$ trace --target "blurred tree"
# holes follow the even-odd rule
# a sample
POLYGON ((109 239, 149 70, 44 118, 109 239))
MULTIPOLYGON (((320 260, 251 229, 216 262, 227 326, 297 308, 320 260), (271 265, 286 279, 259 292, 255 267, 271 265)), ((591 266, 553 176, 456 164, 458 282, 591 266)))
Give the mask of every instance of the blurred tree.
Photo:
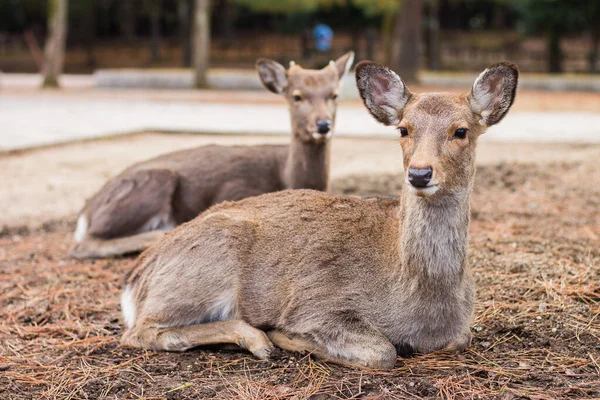
POLYGON ((595 74, 600 73, 599 58, 600 58, 599 53, 600 53, 599 49, 600 45, 600 24, 591 32, 591 48, 589 58, 589 72, 595 74))
MULTIPOLYGON (((388 65, 402 77, 407 82, 418 82, 417 74, 420 67, 422 35, 422 25, 424 10, 424 0, 351 0, 355 5, 363 10, 367 16, 372 15, 382 15, 381 33, 384 51, 384 63, 388 65)), ((428 36, 428 53, 431 67, 437 69, 440 63, 439 52, 439 37, 438 0, 425 0, 428 4, 429 10, 428 26, 430 30, 428 36)))
POLYGON ((402 2, 397 0, 351 0, 354 5, 359 8, 368 16, 383 15, 390 14, 395 14, 398 10, 402 2))
POLYGON ((406 82, 418 82, 418 71, 420 67, 422 35, 421 27, 424 8, 423 5, 423 0, 404 0, 402 7, 396 18, 394 29, 393 39, 390 46, 390 57, 389 64, 390 68, 397 72, 406 82))
POLYGON ((96 36, 98 6, 97 2, 89 0, 69 1, 68 14, 69 38, 69 45, 82 45, 86 53, 86 65, 92 71, 96 65, 96 59, 94 51, 94 47, 96 36))
POLYGON ((441 70, 441 54, 440 33, 439 10, 439 0, 429 0, 428 2, 427 25, 427 52, 428 68, 432 70, 441 70))
POLYGON ((181 34, 183 43, 182 60, 184 67, 192 67, 193 40, 194 0, 180 0, 178 3, 178 11, 181 28, 181 34))
POLYGON ((216 3, 214 7, 218 9, 213 12, 219 22, 218 27, 218 31, 223 40, 222 41, 223 48, 228 48, 232 46, 235 39, 235 29, 234 25, 238 10, 237 5, 228 0, 222 0, 216 3))
POLYGON ((67 0, 48 0, 48 19, 49 33, 46 41, 44 53, 44 78, 42 86, 46 88, 59 86, 59 78, 63 69, 67 31, 67 10, 68 4, 67 0))
POLYGON ((120 3, 121 6, 119 10, 119 20, 120 32, 124 35, 125 39, 128 43, 133 43, 135 39, 136 33, 136 7, 135 0, 121 0, 120 3))
POLYGON ((195 86, 198 88, 204 88, 208 87, 207 74, 209 65, 210 47, 210 0, 195 0, 194 11, 194 27, 193 54, 195 74, 195 86))
POLYGON ((586 9, 585 14, 590 33, 591 44, 591 48, 589 56, 589 73, 600 73, 600 21, 600 1, 595 1, 591 0, 586 2, 586 9))
MULTIPOLYGON (((346 0, 232 0, 237 4, 248 8, 254 11, 259 12, 279 13, 284 14, 290 14, 302 12, 313 12, 320 8, 329 7, 336 5, 342 5, 346 3, 346 0)), ((376 2, 382 0, 372 0, 376 2)))
POLYGON ((516 10, 520 12, 522 20, 525 24, 526 33, 535 34, 542 33, 546 36, 548 56, 548 71, 552 73, 559 73, 563 71, 561 45, 561 38, 570 33, 585 31, 597 31, 597 27, 600 23, 600 1, 596 0, 498 0, 502 2, 512 3, 516 10))
POLYGON ((151 46, 152 62, 160 62, 160 53, 161 27, 160 22, 162 6, 161 1, 153 0, 146 0, 147 8, 150 16, 151 26, 151 46))
POLYGON ((355 6, 362 10, 367 17, 378 16, 382 17, 381 26, 381 34, 382 46, 384 50, 384 57, 382 61, 385 64, 389 64, 391 60, 391 53, 394 31, 394 24, 398 13, 402 5, 403 1, 401 0, 351 0, 355 6))
POLYGON ((45 26, 47 23, 47 6, 48 0, 0 0, 0 31, 14 33, 21 32, 26 29, 30 29, 34 26, 45 26))
MULTIPOLYGON (((286 16, 283 20, 275 21, 274 28, 281 32, 297 34, 300 42, 302 60, 307 63, 312 54, 312 25, 317 21, 330 24, 332 18, 326 18, 330 21, 319 21, 318 11, 323 10, 332 11, 338 17, 343 18, 348 17, 346 13, 350 4, 350 0, 230 0, 234 3, 257 13, 281 14, 286 16)), ((351 28, 353 43, 353 48, 357 41, 358 31, 351 28)), ((347 26, 352 24, 351 18, 345 20, 347 26)), ((318 68, 318 63, 312 66, 318 68)))

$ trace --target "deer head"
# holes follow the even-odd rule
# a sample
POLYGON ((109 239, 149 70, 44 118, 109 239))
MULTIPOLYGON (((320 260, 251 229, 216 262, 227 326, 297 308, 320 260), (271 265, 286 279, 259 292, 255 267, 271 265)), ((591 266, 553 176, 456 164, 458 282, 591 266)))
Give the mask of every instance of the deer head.
POLYGON ((331 62, 324 68, 320 70, 306 70, 292 62, 287 70, 280 64, 272 60, 266 59, 259 59, 256 64, 261 81, 266 88, 274 93, 283 95, 288 103, 291 116, 293 133, 296 138, 305 143, 321 143, 331 138, 334 127, 338 92, 343 77, 349 69, 354 59, 354 52, 348 52, 337 60, 331 62))
POLYGON ((437 197, 470 189, 475 169, 474 164, 476 140, 488 127, 500 122, 507 113, 514 101, 518 79, 518 67, 511 63, 498 63, 483 71, 475 81, 470 92, 466 94, 435 93, 413 94, 398 75, 384 66, 371 62, 361 62, 356 67, 356 77, 358 89, 367 109, 380 122, 386 125, 395 125, 400 133, 400 143, 403 151, 406 185, 411 192, 423 198, 437 197))

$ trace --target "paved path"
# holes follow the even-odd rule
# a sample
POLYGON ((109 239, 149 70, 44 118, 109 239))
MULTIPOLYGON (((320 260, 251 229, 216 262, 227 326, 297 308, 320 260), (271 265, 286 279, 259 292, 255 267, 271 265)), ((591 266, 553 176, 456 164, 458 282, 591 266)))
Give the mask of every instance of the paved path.
MULTIPOLYGON (((285 105, 270 104, 198 103, 187 101, 160 101, 140 99, 112 99, 32 95, 0 95, 0 151, 12 150, 141 131, 183 131, 207 133, 250 134, 284 134, 289 132, 289 116, 285 105)), ((485 140, 541 142, 567 142, 600 143, 600 113, 556 112, 516 112, 511 114, 498 126, 491 128, 485 140)), ((394 129, 377 124, 361 105, 342 102, 339 107, 336 134, 341 136, 362 137, 392 137, 397 135, 394 129)))
MULTIPOLYGON (((61 77, 62 85, 79 88, 90 88, 94 87, 105 88, 170 88, 189 89, 193 87, 193 74, 191 70, 181 69, 109 69, 96 71, 93 75, 72 75, 66 74, 61 77)), ((600 92, 600 76, 587 74, 540 74, 522 73, 519 79, 519 85, 520 89, 556 91, 600 92)), ((210 86, 218 90, 264 90, 255 71, 251 69, 210 69, 208 76, 208 81, 210 86)), ((421 85, 445 88, 460 87, 469 87, 477 76, 475 72, 445 72, 421 71, 420 76, 421 85)), ((42 80, 41 76, 37 74, 15 73, 0 74, 0 86, 7 87, 40 87, 42 80)), ((354 84, 354 77, 352 73, 346 75, 340 97, 358 99, 358 93, 354 84)))

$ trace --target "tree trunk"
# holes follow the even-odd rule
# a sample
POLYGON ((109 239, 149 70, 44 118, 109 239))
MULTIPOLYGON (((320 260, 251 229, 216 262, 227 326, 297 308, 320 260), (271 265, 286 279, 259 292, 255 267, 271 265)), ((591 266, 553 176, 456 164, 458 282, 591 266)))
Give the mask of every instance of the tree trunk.
POLYGON ((312 48, 311 43, 312 37, 310 29, 304 29, 300 36, 300 45, 302 57, 302 60, 306 65, 312 56, 312 48))
POLYGON ((548 34, 548 68, 550 73, 562 73, 562 58, 560 42, 561 36, 560 32, 556 29, 552 29, 548 34))
POLYGON ((353 27, 351 34, 351 48, 345 48, 344 51, 345 52, 352 50, 355 52, 355 58, 359 60, 364 59, 361 48, 360 43, 361 36, 365 36, 365 32, 359 27, 353 27))
POLYGON ((592 31, 591 38, 591 49, 589 59, 589 73, 595 74, 600 72, 599 61, 600 32, 600 28, 597 28, 592 31))
POLYGON ((381 32, 383 52, 383 56, 382 63, 385 65, 389 65, 391 61, 392 47, 393 42, 392 37, 394 33, 394 23, 396 19, 395 15, 391 13, 386 13, 383 17, 381 32))
POLYGON ((94 51, 94 47, 96 39, 96 19, 97 11, 95 3, 91 2, 87 6, 85 13, 83 17, 83 24, 85 28, 83 32, 83 38, 86 55, 86 65, 91 71, 95 70, 97 64, 95 55, 94 51))
POLYGON ((193 38, 194 4, 195 0, 183 0, 180 4, 180 19, 182 27, 182 40, 183 44, 182 53, 182 61, 184 67, 192 67, 193 38))
POLYGON ((370 27, 368 27, 365 34, 366 40, 366 55, 365 59, 370 60, 374 60, 375 58, 375 44, 377 41, 377 32, 374 28, 370 27))
POLYGON ((397 16, 391 48, 391 54, 390 67, 402 77, 407 82, 418 82, 418 73, 420 65, 421 47, 422 38, 421 31, 421 27, 423 11, 423 0, 404 0, 402 8, 397 16))
POLYGON ((231 48, 235 42, 235 22, 237 14, 237 10, 236 5, 232 4, 231 0, 224 0, 222 3, 220 23, 220 31, 223 38, 223 48, 231 48))
POLYGON ((195 77, 195 86, 198 88, 204 88, 208 87, 207 75, 209 63, 210 43, 210 0, 195 0, 195 9, 193 46, 195 77))
POLYGON ((48 0, 48 17, 49 33, 46 41, 44 53, 44 59, 45 69, 44 74, 43 87, 59 87, 59 78, 63 70, 67 31, 67 0, 48 0))
POLYGON ((160 61, 160 40, 161 36, 160 27, 160 21, 161 1, 153 1, 151 5, 150 13, 151 23, 151 46, 152 62, 156 63, 160 61))
POLYGON ((432 70, 441 70, 441 56, 440 35, 439 12, 439 0, 429 0, 428 31, 428 67, 432 70))
POLYGON ((125 40, 129 43, 133 43, 135 41, 136 31, 136 12, 134 2, 134 0, 121 0, 121 4, 122 8, 120 14, 120 21, 119 19, 121 33, 125 36, 125 40))

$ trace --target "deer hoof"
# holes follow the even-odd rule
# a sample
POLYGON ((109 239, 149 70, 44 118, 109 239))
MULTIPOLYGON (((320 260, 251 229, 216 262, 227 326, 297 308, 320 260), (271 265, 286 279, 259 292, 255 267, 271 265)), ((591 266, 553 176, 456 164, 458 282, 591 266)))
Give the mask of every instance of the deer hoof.
POLYGON ((275 349, 272 343, 264 332, 258 331, 257 333, 247 336, 239 342, 240 346, 248 350, 255 356, 260 359, 265 360, 269 360, 271 352, 275 349))
POLYGON ((75 244, 70 250, 68 256, 71 259, 83 259, 87 257, 87 253, 80 244, 75 244))
POLYGON ((471 345, 472 335, 469 331, 465 331, 457 336, 444 350, 449 352, 458 353, 463 351, 471 345))
POLYGON ((274 349, 275 348, 271 345, 267 346, 269 347, 263 347, 255 348, 251 350, 249 348, 249 351, 251 351, 253 355, 262 360, 268 361, 270 358, 271 353, 274 349))

